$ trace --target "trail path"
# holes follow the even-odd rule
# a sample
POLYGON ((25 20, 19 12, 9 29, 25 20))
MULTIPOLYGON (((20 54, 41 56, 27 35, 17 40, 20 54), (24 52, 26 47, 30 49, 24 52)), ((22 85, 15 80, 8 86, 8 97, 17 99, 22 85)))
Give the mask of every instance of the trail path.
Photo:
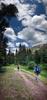
POLYGON ((39 80, 35 80, 35 78, 27 73, 23 72, 19 72, 18 75, 19 73, 19 77, 20 75, 23 79, 25 83, 25 84, 27 87, 31 96, 31 93, 34 98, 34 100, 47 100, 47 86, 46 86, 38 79, 39 80))
POLYGON ((1 83, 0 92, 0 100, 47 100, 47 86, 45 84, 44 85, 42 81, 38 79, 39 80, 35 80, 35 77, 25 72, 21 71, 15 71, 12 75, 7 78, 9 79, 3 79, 7 82, 3 85, 1 83))

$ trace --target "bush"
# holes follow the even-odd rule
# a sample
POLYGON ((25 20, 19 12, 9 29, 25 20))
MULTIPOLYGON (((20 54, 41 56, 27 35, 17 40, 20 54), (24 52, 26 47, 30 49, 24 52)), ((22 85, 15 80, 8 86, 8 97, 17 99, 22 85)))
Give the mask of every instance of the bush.
POLYGON ((31 61, 33 62, 29 62, 28 65, 28 69, 33 69, 35 65, 35 62, 31 61))
POLYGON ((47 64, 45 63, 46 64, 41 64, 41 66, 40 66, 42 70, 47 70, 47 64))

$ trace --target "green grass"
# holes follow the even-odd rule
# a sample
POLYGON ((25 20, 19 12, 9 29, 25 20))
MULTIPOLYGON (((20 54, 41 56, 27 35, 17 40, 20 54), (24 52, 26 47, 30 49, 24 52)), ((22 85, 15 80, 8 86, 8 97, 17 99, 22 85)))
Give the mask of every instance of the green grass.
POLYGON ((47 77, 47 71, 45 70, 41 72, 41 76, 45 77, 46 79, 47 77))

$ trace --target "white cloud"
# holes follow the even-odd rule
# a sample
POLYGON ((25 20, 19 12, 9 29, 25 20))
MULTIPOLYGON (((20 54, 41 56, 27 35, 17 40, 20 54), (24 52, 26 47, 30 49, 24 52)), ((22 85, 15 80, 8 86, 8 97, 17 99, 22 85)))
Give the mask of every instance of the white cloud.
POLYGON ((16 47, 19 47, 20 43, 16 43, 16 47))
POLYGON ((15 0, 0 0, 0 2, 4 3, 5 4, 9 5, 10 3, 13 4, 15 3, 15 0))
MULTIPOLYGON (((43 40, 44 42, 47 36, 47 33, 45 36, 45 32, 42 32, 45 30, 47 32, 46 28, 47 30, 47 20, 45 19, 45 15, 39 15, 41 16, 36 15, 31 18, 29 18, 28 22, 27 27, 23 29, 20 33, 21 34, 18 34, 19 37, 22 36, 22 38, 28 41, 31 40, 35 42, 40 42, 41 41, 42 42, 43 40), (37 29, 39 30, 34 30, 37 29), (41 30, 43 31, 40 31, 41 30)), ((26 23, 25 21, 24 25, 26 23)))
POLYGON ((13 42, 9 42, 7 43, 8 49, 7 47, 7 52, 8 54, 9 50, 13 53, 17 52, 16 51, 16 48, 14 43, 13 42))
POLYGON ((14 30, 11 28, 6 28, 5 32, 4 33, 5 36, 9 38, 13 41, 14 40, 16 40, 16 36, 14 30))
POLYGON ((44 22, 45 19, 45 15, 39 15, 41 16, 35 15, 34 15, 31 20, 31 22, 32 26, 36 26, 41 24, 43 20, 44 22))
POLYGON ((26 45, 24 46, 29 47, 28 43, 24 42, 22 42, 21 45, 26 45))
POLYGON ((18 19, 20 20, 24 18, 27 19, 29 17, 31 16, 29 15, 33 15, 35 11, 36 7, 36 5, 34 4, 30 4, 24 3, 26 4, 23 3, 22 5, 19 1, 19 4, 17 1, 16 5, 17 3, 16 7, 17 6, 19 12, 18 15, 18 19))
POLYGON ((17 37, 21 39, 23 39, 23 35, 22 32, 23 31, 19 32, 17 37))
POLYGON ((38 41, 44 41, 45 39, 45 35, 42 34, 46 34, 35 30, 35 28, 40 29, 43 31, 43 29, 44 31, 47 26, 46 23, 47 25, 47 21, 45 19, 45 15, 39 15, 41 16, 36 15, 32 17, 28 16, 26 20, 28 21, 23 20, 23 24, 28 26, 26 27, 28 28, 25 28, 20 32, 19 37, 22 36, 22 38, 24 38, 26 40, 31 40, 35 42, 38 41))
POLYGON ((13 43, 12 42, 8 42, 7 44, 9 48, 14 48, 15 47, 13 43))
MULTIPOLYGON (((41 15, 39 16, 35 15, 32 19, 31 23, 31 27, 35 29, 35 28, 39 30, 45 31, 47 34, 47 20, 45 19, 45 15, 41 15)), ((45 34, 45 33, 44 32, 44 34, 45 34)), ((42 33, 42 35, 43 35, 43 34, 42 33)))
POLYGON ((13 29, 10 27, 8 28, 6 28, 5 33, 6 31, 9 35, 10 32, 11 36, 13 34, 15 34, 13 29))
POLYGON ((45 44, 47 43, 47 41, 43 41, 45 42, 34 43, 32 46, 32 47, 45 44))
POLYGON ((8 42, 7 45, 9 50, 10 48, 11 52, 15 50, 12 49, 15 49, 15 45, 14 41, 16 40, 16 36, 14 30, 11 28, 6 28, 6 29, 4 33, 4 35, 8 38, 8 42))
MULTIPOLYGON (((47 16, 43 15, 41 15, 37 16, 39 15, 34 15, 34 13, 36 9, 36 4, 32 4, 24 3, 23 4, 19 2, 21 1, 17 0, 7 0, 9 1, 5 0, 6 1, 4 2, 9 4, 11 1, 11 3, 15 3, 15 4, 17 7, 19 12, 18 13, 18 20, 22 20, 22 24, 25 26, 28 26, 26 27, 20 32, 19 32, 17 37, 23 39, 25 39, 28 43, 29 41, 30 46, 33 44, 38 42, 38 43, 42 42, 41 43, 46 41, 47 39, 47 20, 44 18, 47 16), (33 15, 35 16, 32 16, 33 15)), ((11 38, 11 39, 15 40, 16 38, 14 31, 13 31, 9 29, 10 30, 5 31, 5 34, 11 38)), ((39 3, 43 1, 44 4, 47 8, 47 0, 37 0, 39 3)), ((18 46, 20 44, 17 43, 16 45, 18 46)), ((23 0, 22 1, 23 3, 23 0)))
POLYGON ((44 29, 46 29, 47 31, 47 20, 46 20, 42 22, 40 26, 44 29))
POLYGON ((47 0, 41 0, 45 3, 43 4, 47 4, 47 0))
POLYGON ((36 31, 34 35, 34 38, 36 38, 36 41, 43 42, 41 41, 45 41, 45 35, 44 35, 42 31, 42 33, 38 31, 36 31))

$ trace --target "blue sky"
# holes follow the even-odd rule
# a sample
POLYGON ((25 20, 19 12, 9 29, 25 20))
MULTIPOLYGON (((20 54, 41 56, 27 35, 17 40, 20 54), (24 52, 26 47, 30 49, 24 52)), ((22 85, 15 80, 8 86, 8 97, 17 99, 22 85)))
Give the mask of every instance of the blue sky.
POLYGON ((10 28, 7 28, 5 32, 5 33, 8 38, 9 42, 8 43, 8 47, 14 50, 15 50, 15 48, 19 46, 19 42, 20 43, 26 46, 27 47, 31 47, 38 44, 42 44, 46 42, 47 44, 47 19, 46 21, 47 17, 47 0, 1 0, 0 3, 2 2, 9 5, 11 3, 15 5, 16 7, 17 5, 18 10, 17 19, 16 17, 12 17, 10 21, 9 19, 10 28), (15 33, 16 31, 17 35, 16 37, 15 33))

